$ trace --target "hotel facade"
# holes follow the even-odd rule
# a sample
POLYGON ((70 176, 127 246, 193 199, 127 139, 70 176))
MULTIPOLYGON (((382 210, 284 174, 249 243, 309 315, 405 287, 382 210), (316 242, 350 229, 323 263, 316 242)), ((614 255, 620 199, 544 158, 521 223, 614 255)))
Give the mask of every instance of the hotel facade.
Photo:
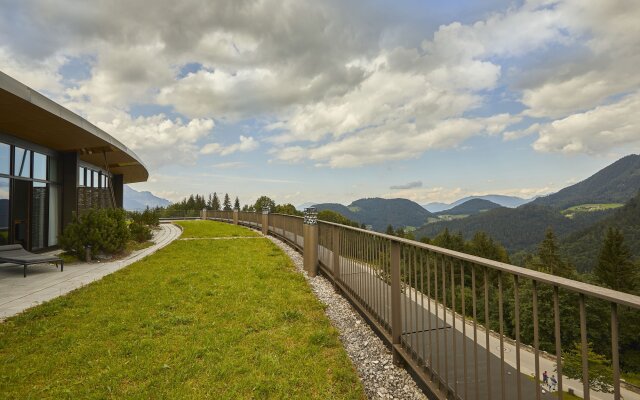
POLYGON ((0 245, 17 243, 32 251, 42 250, 57 246, 59 235, 76 214, 90 208, 123 207, 123 184, 146 181, 148 177, 147 168, 135 153, 113 137, 74 113, 0 71, 0 245))

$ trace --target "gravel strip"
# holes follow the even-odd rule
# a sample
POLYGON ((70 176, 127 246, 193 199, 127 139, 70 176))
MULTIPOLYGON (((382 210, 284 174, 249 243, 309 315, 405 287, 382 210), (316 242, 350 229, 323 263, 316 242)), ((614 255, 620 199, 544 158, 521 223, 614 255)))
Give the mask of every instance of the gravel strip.
POLYGON ((267 237, 284 251, 292 260, 297 269, 305 278, 320 301, 326 305, 326 314, 340 333, 340 338, 360 377, 365 389, 366 394, 369 399, 427 399, 406 370, 393 365, 391 352, 344 297, 337 293, 330 281, 319 275, 311 279, 303 269, 303 259, 301 255, 282 241, 271 236, 267 237))

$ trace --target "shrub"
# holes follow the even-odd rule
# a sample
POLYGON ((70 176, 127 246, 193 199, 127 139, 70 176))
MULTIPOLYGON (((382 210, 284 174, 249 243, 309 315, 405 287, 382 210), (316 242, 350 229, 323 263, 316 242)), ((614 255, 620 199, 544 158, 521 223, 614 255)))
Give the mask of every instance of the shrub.
POLYGON ((136 241, 141 243, 151 239, 152 235, 151 229, 146 225, 139 222, 134 221, 129 225, 129 229, 131 236, 131 238, 136 241))
POLYGON ((129 218, 134 222, 152 227, 157 227, 159 224, 159 217, 160 213, 158 209, 154 209, 146 208, 143 212, 137 211, 132 211, 128 212, 129 218))
POLYGON ((68 225, 60 237, 60 245, 64 250, 73 254, 79 258, 84 258, 85 250, 85 246, 90 245, 92 255, 100 253, 113 254, 117 253, 123 250, 130 236, 130 232, 127 226, 126 217, 126 213, 120 209, 89 209, 80 216, 75 216, 73 222, 68 225))

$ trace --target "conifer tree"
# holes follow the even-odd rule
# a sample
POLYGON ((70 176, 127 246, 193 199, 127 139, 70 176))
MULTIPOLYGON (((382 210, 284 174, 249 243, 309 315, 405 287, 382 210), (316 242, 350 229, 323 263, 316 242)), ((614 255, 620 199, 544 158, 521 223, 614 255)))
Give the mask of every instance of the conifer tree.
POLYGON ((234 204, 234 210, 240 210, 240 205, 239 198, 236 196, 234 204))
POLYGON ((624 242, 624 237, 621 231, 610 227, 607 231, 597 264, 594 270, 594 275, 599 283, 615 290, 633 293, 637 286, 637 279, 638 279, 636 267, 632 261, 630 249, 624 242))
POLYGON ((232 211, 230 198, 228 194, 228 193, 225 193, 225 194, 223 202, 223 210, 226 211, 232 211))
POLYGON ((562 277, 573 279, 576 277, 576 272, 573 266, 561 256, 556 237, 552 229, 550 227, 546 232, 545 237, 538 248, 538 257, 537 261, 533 267, 539 271, 562 277))
POLYGON ((386 229, 386 232, 384 232, 388 235, 395 235, 395 232, 393 226, 390 224, 389 224, 386 229))
POLYGON ((219 211, 221 208, 220 202, 216 192, 215 193, 214 191, 211 205, 211 209, 215 211, 219 211))

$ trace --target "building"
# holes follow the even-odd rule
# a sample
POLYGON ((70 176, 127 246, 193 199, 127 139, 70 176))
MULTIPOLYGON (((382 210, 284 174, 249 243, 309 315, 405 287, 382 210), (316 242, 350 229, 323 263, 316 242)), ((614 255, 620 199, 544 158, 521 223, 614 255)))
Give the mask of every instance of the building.
POLYGON ((146 181, 148 177, 148 171, 137 155, 113 137, 74 113, 5 74, 0 71, 0 244, 18 243, 32 251, 45 249, 57 245, 59 235, 76 213, 88 208, 123 206, 123 184, 146 181))

